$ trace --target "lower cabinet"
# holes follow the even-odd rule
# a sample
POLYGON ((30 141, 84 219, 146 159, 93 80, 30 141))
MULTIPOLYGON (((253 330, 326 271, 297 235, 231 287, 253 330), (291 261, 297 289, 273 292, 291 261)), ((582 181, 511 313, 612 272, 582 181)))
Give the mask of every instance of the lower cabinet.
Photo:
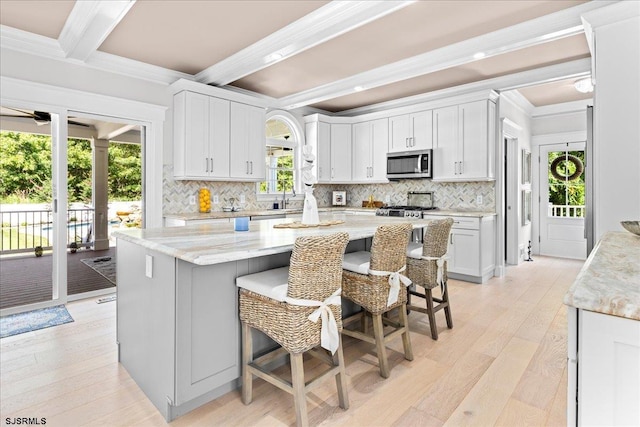
MULTIPOLYGON (((454 221, 449 239, 447 269, 449 277, 477 283, 484 283, 494 275, 495 261, 495 215, 480 217, 473 217, 451 216, 454 221)), ((449 216, 429 215, 428 219, 442 219, 449 218, 449 216)))
POLYGON ((640 426, 640 321, 606 314, 568 307, 567 317, 568 329, 568 355, 567 366, 568 386, 567 425, 634 426, 640 426))

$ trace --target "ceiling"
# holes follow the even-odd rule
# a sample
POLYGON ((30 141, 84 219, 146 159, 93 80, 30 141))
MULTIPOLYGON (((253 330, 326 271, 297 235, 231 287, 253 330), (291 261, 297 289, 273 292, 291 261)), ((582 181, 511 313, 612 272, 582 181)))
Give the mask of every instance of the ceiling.
POLYGON ((488 87, 497 90, 517 89, 534 107, 590 98, 591 94, 578 93, 572 86, 573 81, 590 73, 590 54, 580 17, 582 13, 606 5, 606 1, 590 2, 582 0, 472 1, 445 0, 403 1, 299 1, 283 0, 234 1, 144 0, 121 2, 79 1, 1 0, 0 5, 0 25, 3 48, 26 49, 17 40, 26 40, 59 51, 51 55, 105 69, 168 83, 183 78, 242 91, 250 91, 273 99, 275 105, 285 108, 312 107, 329 112, 344 113, 400 98, 432 93, 451 87, 488 87))

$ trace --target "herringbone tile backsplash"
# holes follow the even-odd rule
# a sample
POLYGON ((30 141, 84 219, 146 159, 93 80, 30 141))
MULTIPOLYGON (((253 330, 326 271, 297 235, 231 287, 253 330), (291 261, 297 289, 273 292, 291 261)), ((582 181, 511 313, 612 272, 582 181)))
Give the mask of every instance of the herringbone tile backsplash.
MULTIPOLYGON (((457 209, 495 212, 495 182, 472 182, 440 183, 424 179, 395 181, 385 184, 317 185, 314 192, 319 207, 331 207, 332 191, 347 191, 347 206, 358 207, 372 195, 375 200, 385 201, 388 195, 390 205, 406 205, 408 191, 434 191, 435 206, 445 210, 457 209), (476 204, 477 195, 482 195, 483 204, 476 204)), ((212 210, 221 210, 231 197, 238 200, 241 194, 245 196, 246 203, 242 206, 246 209, 266 209, 271 207, 273 201, 258 201, 256 195, 256 184, 244 182, 188 181, 174 181, 172 165, 164 165, 163 170, 163 214, 179 214, 197 211, 197 205, 189 205, 189 196, 198 196, 198 190, 202 187, 208 188, 212 195, 219 195, 220 205, 212 205, 212 210)), ((302 207, 303 200, 291 200, 290 207, 302 207)))

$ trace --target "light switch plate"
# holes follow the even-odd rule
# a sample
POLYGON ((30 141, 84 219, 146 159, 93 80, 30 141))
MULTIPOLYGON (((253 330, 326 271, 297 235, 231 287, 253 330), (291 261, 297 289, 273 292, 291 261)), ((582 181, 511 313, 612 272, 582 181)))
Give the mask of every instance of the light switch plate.
POLYGON ((476 203, 478 204, 482 204, 483 202, 483 196, 481 195, 477 195, 476 199, 476 203))
POLYGON ((149 255, 146 255, 145 262, 145 276, 149 278, 153 278, 153 256, 149 255))
POLYGON ((390 195, 386 195, 385 198, 385 203, 390 203, 390 195))

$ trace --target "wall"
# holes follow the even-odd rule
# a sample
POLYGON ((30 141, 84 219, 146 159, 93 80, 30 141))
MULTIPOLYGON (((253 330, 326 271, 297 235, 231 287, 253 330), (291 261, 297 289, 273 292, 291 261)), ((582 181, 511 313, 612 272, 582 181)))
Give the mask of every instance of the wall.
MULTIPOLYGON (((517 248, 508 247, 509 251, 518 250, 517 254, 510 253, 506 259, 511 263, 518 263, 522 262, 524 255, 522 251, 528 247, 529 241, 533 241, 532 234, 532 223, 526 225, 522 225, 522 190, 532 190, 535 186, 534 182, 523 184, 521 179, 522 173, 522 149, 531 152, 531 131, 532 126, 529 113, 523 110, 523 108, 517 105, 512 96, 501 96, 500 101, 500 119, 506 119, 520 128, 509 129, 510 137, 517 138, 517 146, 515 149, 515 155, 516 159, 513 164, 509 164, 507 170, 511 167, 515 167, 515 174, 508 173, 511 177, 515 175, 517 182, 510 182, 509 185, 515 185, 517 194, 515 202, 507 199, 515 215, 512 215, 514 226, 509 228, 509 230, 516 230, 517 236, 517 248)), ((509 239, 513 238, 508 233, 506 238, 509 239)), ((497 143, 503 144, 502 140, 497 143)), ((504 215, 509 215, 507 211, 504 215)), ((506 175, 505 179, 510 178, 506 175)))
POLYGON ((550 134, 571 132, 586 131, 586 121, 585 117, 586 106, 585 109, 581 111, 574 111, 566 113, 561 113, 542 116, 532 118, 531 123, 532 135, 545 135, 550 134))
POLYGON ((616 23, 594 27, 596 40, 595 71, 596 84, 594 110, 594 165, 595 239, 598 240, 607 231, 622 231, 620 220, 640 220, 640 78, 640 18, 638 12, 640 5, 636 2, 629 2, 626 6, 635 8, 635 17, 616 23))

